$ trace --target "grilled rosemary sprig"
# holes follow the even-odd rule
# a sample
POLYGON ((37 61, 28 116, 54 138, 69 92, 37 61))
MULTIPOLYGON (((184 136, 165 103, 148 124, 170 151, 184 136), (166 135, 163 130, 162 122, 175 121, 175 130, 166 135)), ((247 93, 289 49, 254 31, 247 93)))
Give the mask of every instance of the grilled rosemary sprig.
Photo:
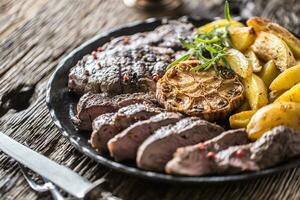
MULTIPOLYGON (((197 33, 191 40, 187 40, 180 38, 182 44, 188 51, 183 55, 167 66, 167 70, 175 66, 180 62, 188 60, 193 57, 199 61, 199 65, 193 68, 193 71, 203 70, 207 70, 212 67, 220 74, 222 74, 222 68, 218 68, 218 63, 222 60, 225 66, 227 71, 231 71, 231 69, 227 62, 225 58, 226 54, 226 49, 231 48, 232 46, 230 41, 228 27, 229 29, 229 24, 224 27, 215 27, 212 31, 204 33, 197 33)), ((228 1, 225 1, 224 12, 225 18, 230 22, 231 19, 228 1)))

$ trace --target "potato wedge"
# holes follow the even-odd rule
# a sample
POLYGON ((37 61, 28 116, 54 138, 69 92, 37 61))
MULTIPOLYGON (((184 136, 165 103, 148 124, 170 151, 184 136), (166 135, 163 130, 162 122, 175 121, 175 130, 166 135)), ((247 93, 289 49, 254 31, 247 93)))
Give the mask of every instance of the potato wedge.
POLYGON ((255 29, 256 33, 258 33, 262 31, 269 32, 274 34, 281 38, 282 40, 286 42, 286 43, 289 47, 293 53, 295 57, 300 58, 300 40, 291 33, 286 29, 278 24, 272 22, 266 19, 258 17, 252 17, 247 21, 247 25, 252 27, 255 29))
POLYGON ((297 84, 287 91, 285 92, 279 97, 274 101, 277 102, 296 102, 300 103, 300 83, 297 84))
POLYGON ((229 49, 225 58, 232 69, 232 70, 240 76, 244 78, 249 77, 252 73, 252 69, 248 62, 248 61, 244 55, 239 51, 235 49, 229 49))
POLYGON ((294 129, 298 131, 300 131, 300 103, 290 102, 277 102, 266 106, 258 110, 252 117, 248 125, 247 126, 247 132, 249 139, 254 140, 255 140, 261 137, 266 131, 270 130, 275 127, 280 125, 284 125, 294 129))
POLYGON ((247 50, 244 54, 248 61, 254 73, 255 72, 260 72, 262 69, 262 67, 259 60, 253 51, 249 49, 250 50, 247 50))
POLYGON ((249 111, 243 111, 239 113, 237 113, 233 115, 231 115, 229 119, 231 129, 232 128, 246 128, 251 118, 255 113, 257 111, 251 110, 247 110, 249 111))
POLYGON ((292 66, 296 63, 296 61, 293 55, 293 54, 285 42, 275 35, 271 33, 264 32, 260 32, 251 48, 258 57, 266 62, 270 60, 274 60, 276 67, 281 71, 283 71, 292 66))
POLYGON ((298 64, 288 69, 282 73, 277 76, 272 82, 270 85, 270 90, 284 90, 289 89, 295 85, 295 84, 300 83, 300 64, 298 64))
POLYGON ((268 95, 269 99, 269 103, 272 103, 284 93, 287 91, 285 90, 274 90, 269 92, 269 97, 268 95))
POLYGON ((245 89, 246 97, 249 103, 252 110, 256 110, 260 108, 268 103, 268 96, 267 89, 262 79, 256 75, 254 74, 251 75, 251 76, 244 79, 243 82, 245 89))
POLYGON ((254 29, 251 27, 230 27, 229 29, 230 39, 234 48, 242 52, 243 52, 249 48, 253 43, 256 37, 254 29))
POLYGON ((261 72, 258 74, 259 76, 264 82, 267 88, 269 87, 272 82, 280 73, 280 72, 275 65, 274 61, 272 60, 271 60, 267 62, 264 66, 261 72))
POLYGON ((214 21, 210 23, 204 25, 198 28, 198 32, 200 33, 202 32, 206 33, 211 31, 215 28, 224 27, 229 24, 230 24, 230 27, 245 27, 245 25, 237 21, 232 20, 229 22, 228 20, 224 19, 221 19, 214 21))

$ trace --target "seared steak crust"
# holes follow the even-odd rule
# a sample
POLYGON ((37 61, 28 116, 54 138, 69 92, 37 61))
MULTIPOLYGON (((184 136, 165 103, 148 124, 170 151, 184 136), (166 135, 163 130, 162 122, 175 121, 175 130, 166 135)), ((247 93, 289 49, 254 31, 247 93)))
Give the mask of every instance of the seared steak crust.
POLYGON ((216 156, 216 164, 215 173, 238 173, 246 171, 255 171, 267 168, 278 164, 289 159, 300 155, 300 148, 299 144, 300 140, 300 134, 294 130, 284 126, 278 126, 267 132, 260 138, 255 142, 247 145, 235 146, 219 152, 216 156), (237 152, 243 151, 243 156, 238 156, 237 152))
POLYGON ((92 130, 92 123, 95 118, 103 114, 108 113, 115 112, 122 107, 137 103, 143 103, 151 105, 156 105, 156 100, 154 94, 150 93, 140 93, 124 94, 111 97, 104 93, 99 93, 95 94, 88 92, 81 97, 77 105, 77 115, 73 120, 77 127, 81 130, 92 130))
POLYGON ((211 170, 213 163, 207 158, 207 154, 210 152, 216 153, 222 150, 226 149, 231 146, 246 144, 250 142, 247 137, 247 133, 246 133, 245 129, 237 129, 235 130, 231 130, 223 132, 222 134, 216 137, 205 142, 190 146, 178 148, 172 160, 167 163, 165 171, 172 174, 177 174, 193 176, 197 176, 205 174, 211 170))
MULTIPOLYGON (((200 161, 197 160, 199 167, 193 174, 186 170, 179 170, 174 168, 175 163, 169 163, 167 168, 168 172, 190 175, 226 174, 230 174, 239 173, 247 171, 256 171, 276 165, 286 160, 300 155, 300 149, 299 145, 300 139, 300 134, 288 127, 278 126, 267 132, 255 142, 244 145, 231 146, 224 150, 217 152, 214 157, 202 156, 200 161)), ((184 167, 183 162, 179 167, 184 167)), ((190 158, 195 154, 189 154, 190 158)), ((175 157, 178 157, 179 152, 175 157)))
POLYGON ((178 21, 169 21, 163 25, 148 33, 140 33, 130 36, 124 36, 113 39, 112 41, 103 46, 101 50, 86 56, 78 62, 78 64, 71 69, 69 75, 69 81, 68 85, 71 90, 81 94, 85 93, 89 91, 96 93, 105 92, 111 94, 117 94, 148 90, 149 86, 145 86, 152 80, 153 76, 161 76, 165 73, 165 68, 172 60, 177 52, 183 49, 177 36, 187 37, 191 35, 194 28, 191 24, 178 21))
POLYGON ((150 118, 150 117, 160 113, 161 110, 158 108, 152 107, 148 105, 138 104, 134 104, 122 108, 117 112, 113 114, 105 114, 98 117, 93 121, 93 131, 91 137, 91 143, 93 147, 101 151, 107 150, 107 142, 117 134, 121 131, 128 127, 132 124, 140 120, 145 120, 150 118))
POLYGON ((147 120, 137 122, 121 132, 113 138, 108 142, 108 147, 111 155, 114 159, 118 161, 130 159, 135 159, 137 152, 138 148, 146 138, 150 136, 154 131, 166 125, 175 123, 179 121, 183 116, 178 113, 167 112, 163 112, 159 114, 152 117, 147 120))
POLYGON ((174 125, 169 125, 157 130, 154 134, 147 138, 139 148, 137 156, 137 165, 141 168, 149 170, 163 171, 167 162, 172 159, 172 157, 177 148, 190 145, 196 144, 200 142, 203 142, 216 136, 225 130, 223 128, 215 124, 200 119, 196 117, 189 117, 181 120, 174 125))

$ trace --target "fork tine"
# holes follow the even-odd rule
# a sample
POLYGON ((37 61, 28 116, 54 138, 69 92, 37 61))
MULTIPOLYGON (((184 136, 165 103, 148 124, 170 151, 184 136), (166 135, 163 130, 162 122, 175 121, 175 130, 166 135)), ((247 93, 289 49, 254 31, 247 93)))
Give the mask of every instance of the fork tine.
POLYGON ((51 182, 45 178, 43 176, 44 183, 42 184, 37 184, 36 181, 33 180, 29 174, 28 171, 22 164, 18 163, 19 166, 23 175, 24 175, 25 179, 29 185, 32 189, 38 192, 46 192, 50 191, 54 200, 63 200, 65 199, 62 194, 58 191, 57 187, 51 182))
POLYGON ((49 190, 48 186, 44 183, 45 184, 39 184, 35 182, 29 174, 27 170, 24 166, 19 163, 18 162, 19 168, 20 168, 23 175, 25 179, 29 185, 32 189, 38 192, 45 192, 49 190))
POLYGON ((56 186, 57 185, 55 185, 47 179, 43 177, 44 182, 47 183, 51 184, 51 188, 49 188, 49 190, 51 193, 54 200, 63 200, 65 199, 63 195, 61 194, 56 186))

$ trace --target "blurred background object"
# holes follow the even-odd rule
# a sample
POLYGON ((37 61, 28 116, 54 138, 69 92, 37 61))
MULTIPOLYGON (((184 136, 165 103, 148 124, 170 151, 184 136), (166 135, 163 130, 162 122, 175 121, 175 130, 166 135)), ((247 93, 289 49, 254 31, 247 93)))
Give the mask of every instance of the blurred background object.
POLYGON ((124 2, 127 6, 132 7, 137 7, 137 8, 149 10, 150 9, 158 9, 158 8, 162 10, 172 10, 177 9, 180 5, 181 7, 182 1, 180 0, 124 0, 124 2))
MULTIPOLYGON (((229 0, 232 16, 240 16, 244 18, 247 18, 251 16, 261 16, 272 20, 286 27, 293 32, 298 35, 300 35, 300 0, 233 0, 229 0)), ((217 17, 223 17, 223 8, 224 0, 124 0, 124 2, 132 7, 140 8, 144 8, 149 12, 153 12, 153 16, 162 16, 167 15, 174 16, 187 15, 195 17, 206 17, 210 18, 217 17)))
POLYGON ((247 0, 243 0, 243 4, 241 6, 241 16, 245 17, 254 16, 260 16, 271 19, 271 20, 281 24, 299 36, 300 36, 300 0, 247 0))

